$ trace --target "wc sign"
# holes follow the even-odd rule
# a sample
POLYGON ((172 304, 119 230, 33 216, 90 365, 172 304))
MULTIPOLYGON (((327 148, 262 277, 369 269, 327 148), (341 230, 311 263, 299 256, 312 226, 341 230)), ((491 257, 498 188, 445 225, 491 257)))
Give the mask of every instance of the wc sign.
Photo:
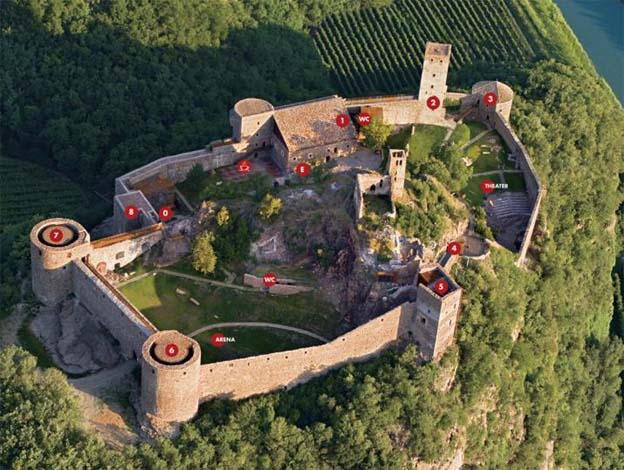
POLYGON ((275 273, 268 272, 264 274, 262 279, 265 286, 270 288, 270 287, 274 286, 277 282, 277 278, 275 273))

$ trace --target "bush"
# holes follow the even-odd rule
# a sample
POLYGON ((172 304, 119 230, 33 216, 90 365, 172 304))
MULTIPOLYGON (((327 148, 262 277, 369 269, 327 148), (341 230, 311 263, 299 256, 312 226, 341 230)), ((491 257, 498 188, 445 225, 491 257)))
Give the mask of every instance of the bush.
POLYGON ((262 200, 260 207, 259 214, 262 219, 267 220, 278 214, 280 212, 282 205, 282 200, 274 196, 269 193, 267 193, 262 200))
POLYGON ((214 234, 207 231, 197 237, 194 243, 192 254, 192 264, 195 270, 204 274, 212 274, 215 270, 217 262, 217 258, 212 243, 215 239, 214 234))

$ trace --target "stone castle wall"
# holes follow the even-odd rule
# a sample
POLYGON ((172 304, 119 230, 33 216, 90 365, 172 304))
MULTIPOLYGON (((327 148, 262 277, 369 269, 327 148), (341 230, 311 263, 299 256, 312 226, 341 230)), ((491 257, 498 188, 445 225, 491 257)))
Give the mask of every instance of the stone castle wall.
POLYGON ((400 306, 337 338, 323 345, 210 364, 201 365, 200 388, 200 400, 205 401, 215 398, 239 399, 280 389, 289 389, 326 373, 348 363, 364 361, 378 354, 382 351, 394 345, 407 336, 407 331, 411 323, 412 309, 400 306))
POLYGON ((499 112, 495 112, 490 119, 491 124, 495 128, 511 151, 516 157, 516 163, 523 174, 526 185, 530 203, 532 207, 528 224, 523 239, 517 264, 520 265, 524 263, 537 221, 542 200, 546 191, 542 186, 526 149, 509 124, 499 112))
POLYGON ((92 250, 89 256, 89 262, 101 272, 111 271, 113 269, 125 266, 150 249, 157 243, 163 239, 163 232, 161 224, 156 224, 153 230, 147 229, 145 235, 133 236, 125 236, 109 237, 113 243, 106 244, 107 239, 98 240, 92 243, 92 250))
POLYGON ((140 357, 142 345, 148 337, 158 330, 111 285, 103 278, 97 275, 96 271, 80 260, 75 260, 72 264, 73 293, 97 320, 105 326, 115 339, 119 342, 121 353, 128 357, 140 357))

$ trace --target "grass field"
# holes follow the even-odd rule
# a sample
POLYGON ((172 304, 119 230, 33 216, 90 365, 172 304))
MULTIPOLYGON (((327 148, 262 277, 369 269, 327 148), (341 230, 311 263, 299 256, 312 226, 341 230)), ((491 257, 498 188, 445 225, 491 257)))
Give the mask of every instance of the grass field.
POLYGON ((205 173, 202 179, 199 183, 195 184, 187 180, 177 185, 178 188, 190 202, 195 207, 204 200, 227 200, 236 199, 252 195, 257 190, 263 191, 269 188, 268 178, 262 175, 251 175, 250 177, 238 182, 226 181, 217 173, 213 174, 205 173))
POLYGON ((492 180, 495 184, 502 182, 500 178, 497 174, 491 174, 493 175, 472 177, 469 181, 465 188, 463 189, 463 193, 465 194, 467 202, 474 207, 482 206, 485 195, 481 189, 480 185, 483 180, 486 179, 492 180))
POLYGON ((195 337, 202 349, 202 363, 215 362, 245 357, 318 345, 322 343, 313 338, 303 335, 286 331, 266 328, 251 328, 224 328, 204 332, 195 337), (210 341, 212 335, 217 331, 228 337, 233 337, 235 342, 225 344, 219 348, 213 346, 210 341))
POLYGON ((409 160, 414 162, 429 155, 433 149, 441 143, 446 135, 447 129, 443 127, 419 124, 415 126, 415 132, 409 139, 410 150, 409 153, 409 160))
POLYGON ((288 296, 275 296, 261 292, 243 291, 232 288, 215 286, 159 273, 141 279, 133 283, 124 286, 120 289, 134 305, 138 308, 160 329, 175 329, 188 334, 203 326, 215 323, 238 321, 263 321, 293 326, 309 330, 327 338, 332 338, 341 333, 340 316, 316 291, 288 296), (195 306, 189 300, 189 296, 199 300, 200 306, 195 306), (176 294, 176 288, 181 288, 187 291, 188 295, 176 294))
POLYGON ((0 158, 0 225, 17 223, 36 215, 44 217, 57 213, 67 217, 74 217, 86 224, 91 221, 96 221, 109 206, 103 201, 97 200, 94 195, 88 194, 65 176, 33 163, 7 158, 0 158))
POLYGON ((508 186, 508 191, 525 191, 526 187, 523 175, 520 173, 513 173, 505 172, 505 179, 508 186))
POLYGON ((472 139, 484 131, 488 129, 486 125, 480 122, 474 121, 468 121, 463 124, 467 125, 470 131, 470 139, 472 139))

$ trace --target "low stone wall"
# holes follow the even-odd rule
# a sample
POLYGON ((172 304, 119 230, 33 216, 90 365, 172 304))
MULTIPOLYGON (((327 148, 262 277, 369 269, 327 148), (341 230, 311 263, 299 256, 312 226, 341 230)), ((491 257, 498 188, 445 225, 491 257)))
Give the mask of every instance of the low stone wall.
POLYGON ((400 306, 328 343, 323 345, 210 364, 202 365, 200 380, 200 400, 205 401, 216 398, 240 399, 278 389, 288 389, 322 375, 333 369, 349 363, 364 361, 393 345, 406 336, 412 318, 412 310, 407 306, 400 306))
POLYGON ((149 336, 158 330, 112 286, 96 274, 95 270, 86 265, 83 261, 77 260, 72 263, 73 293, 98 321, 103 324, 106 328, 120 344, 121 353, 128 357, 140 357, 142 345, 149 336))
MULTIPOLYGON (((279 283, 287 280, 277 277, 277 284, 267 289, 271 294, 284 295, 290 295, 303 292, 307 292, 313 290, 313 287, 291 284, 279 283)), ((258 288, 265 288, 262 278, 246 273, 245 272, 243 279, 243 284, 258 288)))

